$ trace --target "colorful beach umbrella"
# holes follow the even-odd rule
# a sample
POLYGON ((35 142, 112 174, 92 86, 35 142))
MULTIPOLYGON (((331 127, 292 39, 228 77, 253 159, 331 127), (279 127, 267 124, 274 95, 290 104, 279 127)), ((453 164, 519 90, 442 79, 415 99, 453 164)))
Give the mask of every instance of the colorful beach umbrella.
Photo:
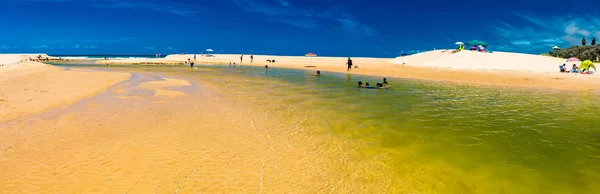
POLYGON ((305 53, 305 57, 310 57, 311 58, 309 64, 308 68, 309 67, 313 67, 312 64, 312 57, 316 57, 317 55, 314 53, 310 52, 306 54, 305 53))
POLYGON ((569 59, 568 57, 567 62, 580 61, 580 59, 573 57, 570 58, 569 59))
POLYGON ((586 61, 583 61, 579 67, 580 70, 585 69, 587 69, 589 72, 590 68, 594 68, 595 71, 597 71, 595 66, 594 66, 593 62, 589 60, 584 60, 586 61))

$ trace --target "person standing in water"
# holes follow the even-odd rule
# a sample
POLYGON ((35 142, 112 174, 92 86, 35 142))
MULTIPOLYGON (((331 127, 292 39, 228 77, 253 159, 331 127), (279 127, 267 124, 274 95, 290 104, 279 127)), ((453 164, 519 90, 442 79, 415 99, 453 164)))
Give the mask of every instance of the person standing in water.
POLYGON ((385 78, 383 78, 383 83, 381 84, 388 84, 387 79, 385 78))
POLYGON ((347 63, 348 67, 347 71, 350 71, 352 69, 353 63, 350 57, 348 57, 347 63))
POLYGON ((265 65, 264 69, 265 67, 265 70, 269 68, 268 65, 265 65))

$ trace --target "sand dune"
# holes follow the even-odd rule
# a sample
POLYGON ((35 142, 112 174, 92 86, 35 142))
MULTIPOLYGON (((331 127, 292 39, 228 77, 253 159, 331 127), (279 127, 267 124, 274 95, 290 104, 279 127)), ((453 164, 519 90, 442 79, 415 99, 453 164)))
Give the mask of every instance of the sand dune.
MULTIPOLYGON (((549 73, 558 73, 558 66, 566 62, 564 59, 546 56, 503 52, 485 53, 469 51, 465 51, 454 53, 447 51, 437 50, 404 57, 399 57, 393 60, 392 63, 397 64, 403 64, 418 67, 449 68, 460 70, 490 70, 509 71, 526 72, 549 73)), ((569 69, 574 63, 569 63, 567 65, 569 69)))

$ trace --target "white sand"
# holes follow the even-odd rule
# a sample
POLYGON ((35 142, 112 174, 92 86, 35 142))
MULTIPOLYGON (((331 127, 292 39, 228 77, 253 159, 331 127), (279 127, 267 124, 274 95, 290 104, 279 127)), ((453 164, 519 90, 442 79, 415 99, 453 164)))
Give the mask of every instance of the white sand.
POLYGON ((451 50, 446 51, 440 50, 436 50, 403 57, 399 57, 391 61, 396 64, 403 64, 418 67, 443 68, 447 68, 459 70, 485 70, 508 71, 530 72, 541 73, 558 73, 559 69, 558 66, 566 63, 568 70, 575 64, 579 65, 581 62, 571 62, 567 63, 565 59, 546 56, 526 54, 517 53, 501 52, 485 53, 470 51, 463 51, 456 53, 452 53, 451 50))

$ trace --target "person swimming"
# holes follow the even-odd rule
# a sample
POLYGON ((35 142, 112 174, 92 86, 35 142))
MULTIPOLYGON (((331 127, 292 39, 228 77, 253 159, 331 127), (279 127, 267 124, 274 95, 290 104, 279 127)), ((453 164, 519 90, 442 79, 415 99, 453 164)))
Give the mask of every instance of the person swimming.
POLYGON ((315 76, 321 76, 321 75, 320 71, 317 71, 315 76))
POLYGON ((381 84, 388 84, 387 79, 385 78, 383 78, 383 83, 381 84))
POLYGON ((363 83, 362 81, 358 81, 358 86, 356 87, 363 88, 363 86, 364 88, 363 83))
POLYGON ((266 66, 263 68, 268 69, 269 68, 268 65, 264 65, 266 66))

